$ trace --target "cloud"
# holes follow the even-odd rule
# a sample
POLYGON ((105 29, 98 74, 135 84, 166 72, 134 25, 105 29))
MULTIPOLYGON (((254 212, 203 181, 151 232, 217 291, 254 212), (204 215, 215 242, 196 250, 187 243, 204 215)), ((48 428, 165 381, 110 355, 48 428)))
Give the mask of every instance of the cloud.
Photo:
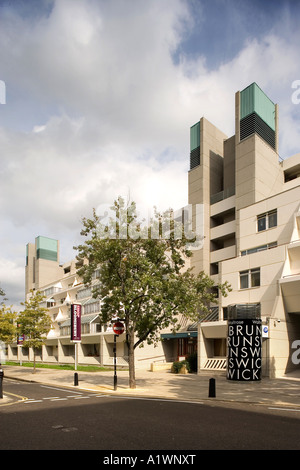
MULTIPOLYGON (((285 157, 297 151, 299 131, 299 110, 291 101, 293 81, 300 78, 298 59, 299 28, 291 28, 290 15, 281 16, 279 29, 274 25, 258 36, 243 36, 238 51, 220 62, 208 61, 206 56, 214 49, 207 44, 215 39, 213 33, 199 43, 191 55, 184 47, 195 32, 195 28, 204 28, 211 19, 203 7, 197 10, 197 18, 189 2, 177 0, 143 2, 134 0, 108 2, 92 0, 61 0, 50 2, 45 0, 39 10, 4 8, 0 23, 0 46, 1 78, 6 84, 7 99, 0 116, 1 179, 0 202, 1 224, 0 239, 5 240, 1 263, 9 263, 10 272, 16 271, 15 280, 10 275, 9 290, 15 282, 17 297, 22 282, 19 273, 25 266, 21 261, 26 244, 40 234, 60 239, 62 257, 75 255, 71 249, 78 239, 81 226, 81 217, 89 215, 93 207, 112 202, 118 195, 129 196, 143 206, 175 209, 187 203, 187 176, 189 156, 189 127, 199 120, 203 115, 229 136, 234 133, 234 94, 254 81, 280 106, 280 132, 281 152, 285 157), (10 232, 13 243, 7 243, 6 232, 10 232), (16 245, 20 254, 15 254, 16 245)), ((234 20, 246 24, 244 12, 234 9, 234 20)), ((237 44, 237 38, 228 35, 228 44, 237 44)), ((222 25, 222 18, 215 18, 214 27, 222 25)), ((223 37, 224 49, 227 38, 223 37)))
POLYGON ((8 297, 7 305, 13 305, 13 307, 16 311, 20 311, 21 309, 20 301, 22 301, 24 296, 24 290, 23 286, 25 278, 24 271, 24 267, 17 262, 10 261, 4 258, 0 258, 0 280, 4 279, 6 282, 1 282, 1 286, 8 297), (7 293, 13 293, 13 297, 7 293))

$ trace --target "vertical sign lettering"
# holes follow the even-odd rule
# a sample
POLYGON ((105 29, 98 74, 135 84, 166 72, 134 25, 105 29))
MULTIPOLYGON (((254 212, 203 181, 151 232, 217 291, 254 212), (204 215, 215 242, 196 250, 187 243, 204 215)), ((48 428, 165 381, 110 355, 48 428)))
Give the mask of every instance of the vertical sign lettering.
POLYGON ((71 307, 71 340, 74 341, 81 341, 81 305, 79 304, 72 304, 71 307))
POLYGON ((246 381, 255 381, 261 379, 262 344, 261 321, 260 319, 245 319, 243 320, 228 320, 228 335, 227 340, 228 350, 227 379, 231 380, 246 381))

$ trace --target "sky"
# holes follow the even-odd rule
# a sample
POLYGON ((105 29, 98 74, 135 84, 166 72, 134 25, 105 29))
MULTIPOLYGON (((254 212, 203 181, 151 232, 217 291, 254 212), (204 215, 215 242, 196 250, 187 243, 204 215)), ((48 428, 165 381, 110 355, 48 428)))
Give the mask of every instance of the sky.
POLYGON ((60 240, 60 262, 65 263, 76 256, 73 246, 81 242, 82 217, 91 217, 92 209, 110 205, 119 195, 134 200, 139 208, 177 209, 188 204, 187 182, 189 166, 189 130, 203 115, 229 137, 234 134, 234 94, 253 82, 257 83, 279 108, 279 154, 284 159, 300 151, 300 104, 293 98, 300 75, 300 2, 295 0, 17 0, 0 0, 0 286, 5 290, 10 303, 17 306, 24 300, 26 244, 40 235, 60 240))

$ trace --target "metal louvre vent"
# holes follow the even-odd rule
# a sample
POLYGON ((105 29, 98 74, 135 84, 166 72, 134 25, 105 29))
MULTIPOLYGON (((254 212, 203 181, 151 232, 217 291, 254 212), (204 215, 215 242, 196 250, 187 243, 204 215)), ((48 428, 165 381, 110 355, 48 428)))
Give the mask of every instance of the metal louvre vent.
POLYGON ((260 117, 257 113, 254 112, 240 120, 240 140, 242 140, 254 133, 256 133, 266 141, 271 147, 275 149, 275 131, 268 126, 260 117))
POLYGON ((190 152, 190 169, 192 169, 199 165, 200 165, 200 146, 190 152))
POLYGON ((230 305, 226 308, 228 308, 228 319, 260 319, 261 317, 261 307, 260 303, 256 303, 250 304, 251 303, 247 303, 245 304, 240 304, 230 305))

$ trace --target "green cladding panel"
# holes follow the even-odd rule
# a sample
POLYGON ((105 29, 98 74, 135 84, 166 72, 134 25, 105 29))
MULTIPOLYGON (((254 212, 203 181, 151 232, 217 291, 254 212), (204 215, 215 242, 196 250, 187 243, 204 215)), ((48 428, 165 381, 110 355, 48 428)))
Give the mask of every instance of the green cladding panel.
POLYGON ((200 122, 195 123, 190 129, 190 151, 191 151, 199 147, 200 145, 200 122))
POLYGON ((41 236, 40 236, 36 238, 36 245, 37 259, 43 259, 51 261, 58 261, 58 244, 57 240, 41 236))
POLYGON ((200 121, 199 121, 190 128, 190 169, 192 169, 200 165, 200 121))
POLYGON ((275 130, 275 105, 265 94, 256 83, 252 83, 252 84, 243 90, 240 94, 240 120, 251 114, 255 112, 274 132, 275 130))

